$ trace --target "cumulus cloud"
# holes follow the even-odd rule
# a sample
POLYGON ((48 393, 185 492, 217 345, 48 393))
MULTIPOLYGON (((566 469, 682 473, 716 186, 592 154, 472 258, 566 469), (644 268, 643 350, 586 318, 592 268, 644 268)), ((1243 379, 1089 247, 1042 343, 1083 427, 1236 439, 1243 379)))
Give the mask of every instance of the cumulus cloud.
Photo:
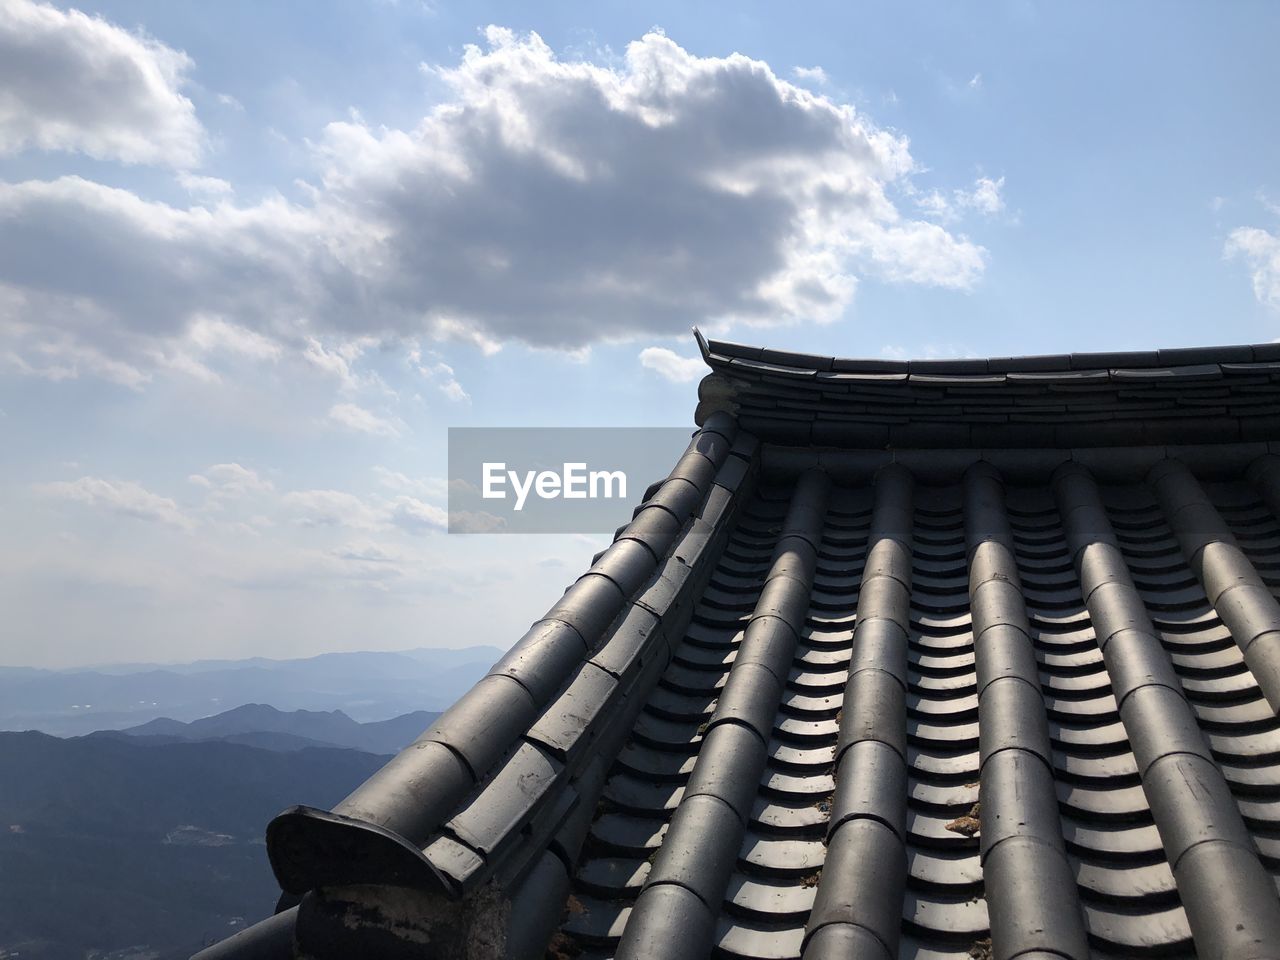
POLYGON ((1233 230, 1229 236, 1224 249, 1224 255, 1229 258, 1244 259, 1250 268, 1254 293, 1259 302, 1273 309, 1280 310, 1280 236, 1256 227, 1244 227, 1233 230))
POLYGON ((296 309, 288 303, 291 289, 305 302, 308 284, 323 284, 326 271, 298 263, 298 250, 314 242, 315 217, 276 198, 251 208, 180 209, 73 176, 48 182, 0 183, 0 343, 11 361, 47 377, 71 377, 87 371, 133 387, 146 382, 156 368, 173 367, 210 379, 217 378, 198 357, 209 350, 268 360, 279 354, 278 333, 297 329, 275 322, 296 309))
POLYGON ((36 485, 37 492, 46 496, 78 503, 135 519, 156 522, 190 530, 194 523, 172 499, 159 495, 132 481, 121 481, 89 476, 84 476, 74 481, 58 481, 36 485))
POLYGON ((393 422, 355 404, 349 403, 341 403, 333 406, 329 412, 329 419, 334 422, 353 431, 384 437, 397 437, 400 432, 399 427, 393 422))
POLYGON ((189 482, 210 492, 210 496, 219 499, 235 499, 255 494, 270 493, 275 489, 271 481, 261 476, 254 470, 233 462, 212 465, 203 473, 189 475, 189 482))
MULTIPOLYGON (((907 191, 915 166, 905 138, 880 129, 855 109, 782 80, 765 63, 740 55, 698 58, 657 32, 632 43, 616 66, 559 60, 540 38, 490 27, 485 48, 469 46, 457 66, 429 68, 447 94, 413 129, 372 128, 357 118, 329 124, 313 144, 319 177, 304 204, 276 196, 245 206, 226 196, 207 206, 175 207, 76 177, 0 185, 0 349, 13 364, 47 376, 92 373, 137 386, 163 365, 200 373, 208 367, 190 355, 188 336, 197 320, 221 322, 326 362, 310 345, 319 337, 459 338, 490 351, 509 341, 573 351, 597 342, 683 333, 692 322, 832 320, 849 304, 860 276, 965 289, 983 272, 986 251, 965 237, 902 213, 891 196, 907 191)), ((452 399, 464 399, 462 386, 442 373, 439 388, 452 399)))
POLYGON ((28 148, 81 152, 94 157, 133 163, 158 163, 183 168, 197 164, 204 135, 191 102, 179 91, 192 64, 188 56, 144 35, 132 33, 96 17, 27 0, 0 0, 0 155, 28 148))
POLYGON ((639 355, 640 363, 646 368, 653 370, 659 375, 674 383, 687 383, 698 379, 707 372, 707 367, 701 359, 696 357, 684 357, 667 348, 650 346, 642 350, 639 355))

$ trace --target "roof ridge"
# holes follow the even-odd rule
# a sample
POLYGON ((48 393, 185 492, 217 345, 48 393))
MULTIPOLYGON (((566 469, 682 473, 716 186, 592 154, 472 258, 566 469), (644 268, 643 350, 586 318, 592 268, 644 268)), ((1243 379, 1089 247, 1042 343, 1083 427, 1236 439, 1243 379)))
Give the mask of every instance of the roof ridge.
POLYGON ((711 370, 699 386, 699 420, 717 411, 733 413, 744 428, 766 441, 793 446, 875 449, 1102 447, 1254 441, 1280 439, 1280 343, 1013 358, 929 360, 846 359, 754 347, 707 339, 695 330, 698 346, 711 370))
POLYGON ((1280 361, 1280 343, 1238 344, 1164 348, 1153 350, 1075 352, 1067 354, 1035 354, 986 357, 921 358, 901 359, 827 356, 707 338, 696 326, 693 332, 703 358, 712 366, 721 358, 757 361, 784 368, 854 372, 921 372, 969 374, 1024 372, 1061 372, 1085 370, 1138 369, 1194 366, 1206 364, 1268 363, 1280 361))

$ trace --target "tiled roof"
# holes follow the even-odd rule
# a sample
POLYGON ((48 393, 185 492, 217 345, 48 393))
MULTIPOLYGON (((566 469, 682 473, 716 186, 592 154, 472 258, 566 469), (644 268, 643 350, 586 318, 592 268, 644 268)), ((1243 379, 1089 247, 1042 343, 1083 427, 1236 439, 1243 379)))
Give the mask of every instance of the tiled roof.
MULTIPOLYGON (((268 829, 269 854, 291 909, 208 952, 207 957, 564 957, 669 960, 704 958, 1070 958, 1125 957, 1280 959, 1280 447, 1253 412, 1258 397, 1280 406, 1265 348, 1225 348, 1177 356, 1213 368, 1232 430, 1171 446, 1122 411, 1129 398, 1114 374, 1170 361, 1167 352, 1106 358, 1119 430, 1086 448, 954 445, 954 433, 917 435, 913 449, 813 433, 828 414, 824 390, 805 385, 811 433, 787 435, 748 389, 729 392, 746 349, 712 342, 697 435, 669 478, 653 488, 614 542, 497 666, 420 739, 333 811, 287 810, 268 829)), ((900 391, 904 408, 921 403, 913 365, 883 388, 900 391)), ((1008 377, 983 389, 1006 405, 1027 394, 1008 377)), ((982 377, 1019 362, 976 361, 985 371, 950 370, 946 378, 982 377)), ((801 361, 755 350, 756 360, 794 371, 801 361)))
POLYGON ((846 360, 710 341, 697 334, 702 355, 714 372, 701 383, 700 397, 707 408, 734 408, 741 426, 764 440, 790 444, 882 448, 954 447, 1005 448, 1097 446, 1266 440, 1280 434, 1280 344, 1009 358, 910 361, 846 360))

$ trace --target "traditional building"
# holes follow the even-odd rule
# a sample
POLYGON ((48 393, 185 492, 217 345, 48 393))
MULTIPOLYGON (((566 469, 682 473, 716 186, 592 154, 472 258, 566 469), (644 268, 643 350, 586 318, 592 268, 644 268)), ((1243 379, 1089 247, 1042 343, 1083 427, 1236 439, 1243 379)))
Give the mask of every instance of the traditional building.
POLYGON ((332 811, 293 807, 268 826, 268 853, 285 895, 277 916, 199 955, 212 958, 611 958, 630 960, 925 958, 1280 958, 1280 345, 952 361, 849 361, 698 340, 711 370, 701 384, 694 439, 667 479, 653 486, 611 545, 491 671, 414 743, 332 811))

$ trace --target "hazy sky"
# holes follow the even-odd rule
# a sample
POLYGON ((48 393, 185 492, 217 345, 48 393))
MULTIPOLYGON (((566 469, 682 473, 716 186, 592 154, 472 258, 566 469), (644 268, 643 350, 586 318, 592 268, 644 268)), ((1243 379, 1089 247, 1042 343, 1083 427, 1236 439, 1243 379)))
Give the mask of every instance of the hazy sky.
POLYGON ((319 2, 107 2, 73 6, 0 1, 0 663, 41 665, 513 642, 605 542, 602 537, 450 536, 443 533, 445 430, 450 425, 690 425, 700 366, 687 328, 798 350, 890 357, 1006 354, 1264 341, 1280 334, 1280 63, 1276 4, 722 4, 319 2))

